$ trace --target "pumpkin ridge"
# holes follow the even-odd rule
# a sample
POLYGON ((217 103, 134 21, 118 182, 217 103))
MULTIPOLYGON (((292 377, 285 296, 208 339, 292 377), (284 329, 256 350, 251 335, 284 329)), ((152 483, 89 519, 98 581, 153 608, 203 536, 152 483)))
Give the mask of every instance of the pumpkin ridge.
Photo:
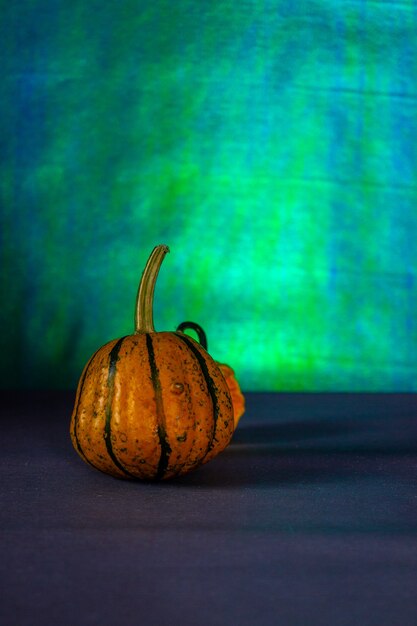
POLYGON ((163 403, 161 386, 159 376, 152 339, 148 332, 146 335, 146 345, 148 351, 152 382, 155 394, 156 408, 156 413, 158 424, 157 430, 161 448, 161 452, 155 479, 159 480, 163 477, 167 469, 170 455, 172 450, 168 440, 166 429, 166 421, 163 403))
POLYGON ((106 420, 104 432, 104 437, 107 451, 114 465, 126 475, 131 478, 137 478, 132 474, 120 463, 113 450, 111 439, 112 402, 114 394, 114 382, 116 371, 116 366, 120 349, 123 342, 126 337, 122 337, 114 346, 111 351, 109 357, 110 361, 107 382, 109 391, 106 408, 106 420))
POLYGON ((77 449, 82 458, 93 467, 95 466, 86 456, 83 450, 80 442, 78 436, 77 432, 79 413, 79 407, 80 407, 83 390, 88 371, 95 357, 101 349, 100 347, 91 357, 85 367, 78 389, 75 406, 73 414, 73 419, 72 434, 77 446, 77 449))
POLYGON ((200 366, 204 379, 206 383, 213 407, 213 426, 208 446, 205 454, 203 458, 209 453, 215 444, 215 440, 218 418, 220 410, 216 390, 216 386, 210 375, 205 359, 191 341, 182 333, 175 333, 189 348, 195 356, 200 366))

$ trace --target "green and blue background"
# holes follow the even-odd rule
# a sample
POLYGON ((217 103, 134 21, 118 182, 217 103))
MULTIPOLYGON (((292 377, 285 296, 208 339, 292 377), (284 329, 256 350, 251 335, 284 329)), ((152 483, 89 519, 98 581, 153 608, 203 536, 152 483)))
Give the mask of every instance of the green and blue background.
POLYGON ((142 269, 153 246, 164 242, 171 250, 161 269, 156 290, 155 323, 157 330, 173 330, 182 320, 193 319, 206 329, 212 356, 233 366, 244 390, 299 391, 417 391, 417 82, 417 2, 302 0, 193 0, 24 0, 1 3, 2 79, 0 85, 1 318, 2 352, 0 381, 3 387, 44 388, 74 388, 86 360, 102 343, 132 332, 136 292, 142 269))

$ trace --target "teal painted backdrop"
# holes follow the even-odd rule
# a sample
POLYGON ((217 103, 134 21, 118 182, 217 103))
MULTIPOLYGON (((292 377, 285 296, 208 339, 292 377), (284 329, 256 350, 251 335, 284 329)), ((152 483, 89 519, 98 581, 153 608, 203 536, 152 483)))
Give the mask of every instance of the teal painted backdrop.
POLYGON ((74 387, 87 357, 104 342, 131 332, 137 284, 150 250, 160 242, 172 248, 162 267, 156 294, 155 319, 157 330, 169 330, 189 318, 205 327, 213 356, 234 366, 245 390, 417 390, 416 310, 417 224, 417 2, 252 0, 239 1, 143 0, 95 1, 26 0, 1 3, 2 79, 0 86, 0 142, 2 342, 1 379, 3 387, 74 387))

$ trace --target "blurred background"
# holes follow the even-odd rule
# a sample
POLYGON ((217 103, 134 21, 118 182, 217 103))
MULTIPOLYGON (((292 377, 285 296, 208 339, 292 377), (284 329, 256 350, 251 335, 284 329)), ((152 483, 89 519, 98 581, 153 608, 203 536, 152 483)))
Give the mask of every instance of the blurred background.
POLYGON ((1 317, 2 331, 1 387, 8 388, 75 388, 83 366, 93 352, 109 340, 132 332, 136 291, 143 267, 153 247, 163 242, 171 248, 159 274, 155 305, 156 330, 171 330, 188 318, 205 327, 212 356, 233 366, 245 391, 417 391, 417 237, 417 84, 417 2, 310 0, 261 0, 196 2, 191 0, 71 0, 26 0, 1 3, 2 80, 0 86, 1 317))

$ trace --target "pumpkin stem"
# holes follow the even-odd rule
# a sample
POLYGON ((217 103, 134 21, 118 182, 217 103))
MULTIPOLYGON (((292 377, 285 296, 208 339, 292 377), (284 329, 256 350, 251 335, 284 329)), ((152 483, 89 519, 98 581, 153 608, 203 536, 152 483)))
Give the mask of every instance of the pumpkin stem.
POLYGON ((184 333, 187 328, 191 329, 195 331, 198 337, 200 345, 207 351, 208 351, 207 337, 205 332, 202 327, 194 322, 187 321, 180 323, 176 330, 184 333))
POLYGON ((137 295, 135 313, 135 334, 146 332, 155 332, 153 321, 153 302, 155 286, 160 267, 165 256, 170 251, 167 245, 158 245, 153 250, 150 255, 143 272, 140 282, 137 295))

